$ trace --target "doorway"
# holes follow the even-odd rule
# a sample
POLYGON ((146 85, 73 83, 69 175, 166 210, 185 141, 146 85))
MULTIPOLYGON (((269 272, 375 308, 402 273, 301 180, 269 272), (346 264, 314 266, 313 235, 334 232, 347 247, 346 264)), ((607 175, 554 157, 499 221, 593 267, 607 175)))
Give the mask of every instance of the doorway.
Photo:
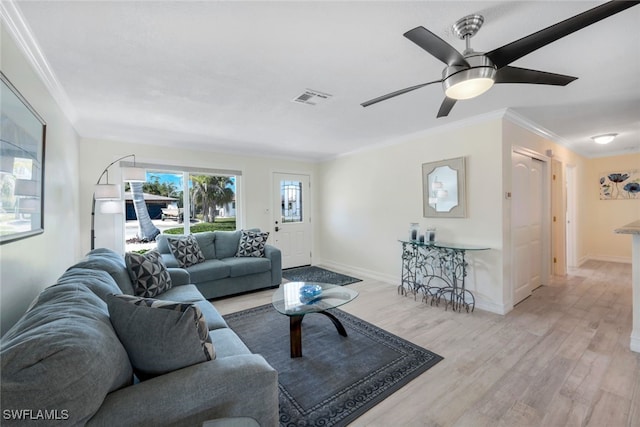
POLYGON ((311 264, 311 233, 312 227, 310 213, 310 176, 304 175, 281 173, 273 173, 273 210, 274 214, 273 223, 273 245, 282 251, 282 269, 297 267, 311 264))
POLYGON ((548 274, 549 234, 549 217, 548 162, 544 158, 523 150, 513 150, 512 155, 512 196, 511 213, 513 306, 529 296, 533 290, 544 283, 545 278, 548 274))
POLYGON ((577 259, 575 246, 576 244, 576 167, 572 165, 566 165, 566 222, 566 257, 567 267, 577 267, 579 264, 577 259))

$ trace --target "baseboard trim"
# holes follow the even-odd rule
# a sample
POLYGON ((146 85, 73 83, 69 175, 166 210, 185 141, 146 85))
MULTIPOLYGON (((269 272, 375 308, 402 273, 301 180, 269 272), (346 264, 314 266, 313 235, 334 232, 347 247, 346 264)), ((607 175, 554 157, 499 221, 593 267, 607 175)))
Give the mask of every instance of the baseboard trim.
MULTIPOLYGON (((324 259, 316 261, 318 262, 313 264, 347 274, 384 282, 396 287, 400 285, 400 278, 398 277, 371 270, 355 267, 324 259)), ((476 308, 485 311, 501 315, 505 315, 513 309, 513 307, 484 300, 481 296, 476 296, 476 308)))
POLYGON ((611 256, 603 255, 590 255, 587 260, 592 260, 605 262, 609 262, 624 263, 631 264, 632 262, 632 258, 630 257, 611 256))
POLYGON ((482 300, 482 298, 476 297, 476 308, 493 313, 501 315, 505 315, 513 309, 513 306, 509 307, 503 304, 498 304, 488 301, 482 300))
POLYGON ((346 274, 365 277, 369 279, 387 282, 395 286, 399 286, 400 282, 399 278, 394 276, 371 270, 356 267, 323 259, 318 261, 315 265, 332 269, 337 270, 346 274))

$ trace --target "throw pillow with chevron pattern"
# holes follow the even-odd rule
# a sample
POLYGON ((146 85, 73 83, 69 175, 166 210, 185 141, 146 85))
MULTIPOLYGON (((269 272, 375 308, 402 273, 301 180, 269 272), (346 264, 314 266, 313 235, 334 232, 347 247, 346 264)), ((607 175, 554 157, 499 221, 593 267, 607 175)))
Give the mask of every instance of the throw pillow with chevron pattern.
POLYGON ((162 259, 160 254, 156 251, 151 251, 144 254, 129 252, 125 254, 125 261, 134 289, 135 295, 150 298, 165 292, 172 287, 171 278, 162 259))
POLYGON ((189 235, 182 237, 171 237, 167 239, 171 252, 177 260, 181 268, 186 268, 205 261, 205 258, 197 241, 193 235, 189 235))
POLYGON ((270 232, 258 232, 243 230, 242 231, 241 237, 236 255, 236 257, 264 257, 264 249, 270 232))
POLYGON ((189 303, 169 301, 125 295, 108 295, 107 300, 111 321, 118 336, 126 349, 138 378, 143 380, 195 364, 215 359, 216 355, 205 317, 197 305, 189 303))

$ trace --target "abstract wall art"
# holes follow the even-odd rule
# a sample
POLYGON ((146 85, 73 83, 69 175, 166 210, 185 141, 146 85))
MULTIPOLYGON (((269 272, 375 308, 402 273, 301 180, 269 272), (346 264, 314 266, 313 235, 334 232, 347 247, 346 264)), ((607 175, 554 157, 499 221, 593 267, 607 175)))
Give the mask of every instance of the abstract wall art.
POLYGON ((600 174, 599 182, 600 188, 600 200, 617 200, 640 199, 640 173, 636 170, 631 171, 620 171, 600 174))

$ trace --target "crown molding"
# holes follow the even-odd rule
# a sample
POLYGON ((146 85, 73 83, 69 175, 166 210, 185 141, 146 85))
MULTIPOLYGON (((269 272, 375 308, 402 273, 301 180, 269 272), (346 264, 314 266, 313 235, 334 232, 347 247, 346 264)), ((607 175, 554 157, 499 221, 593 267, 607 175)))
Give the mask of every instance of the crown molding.
POLYGON ((19 48, 32 66, 34 70, 72 125, 76 124, 77 114, 68 97, 65 91, 59 82, 38 44, 29 26, 26 22, 15 0, 3 0, 0 4, 0 18, 19 48))

